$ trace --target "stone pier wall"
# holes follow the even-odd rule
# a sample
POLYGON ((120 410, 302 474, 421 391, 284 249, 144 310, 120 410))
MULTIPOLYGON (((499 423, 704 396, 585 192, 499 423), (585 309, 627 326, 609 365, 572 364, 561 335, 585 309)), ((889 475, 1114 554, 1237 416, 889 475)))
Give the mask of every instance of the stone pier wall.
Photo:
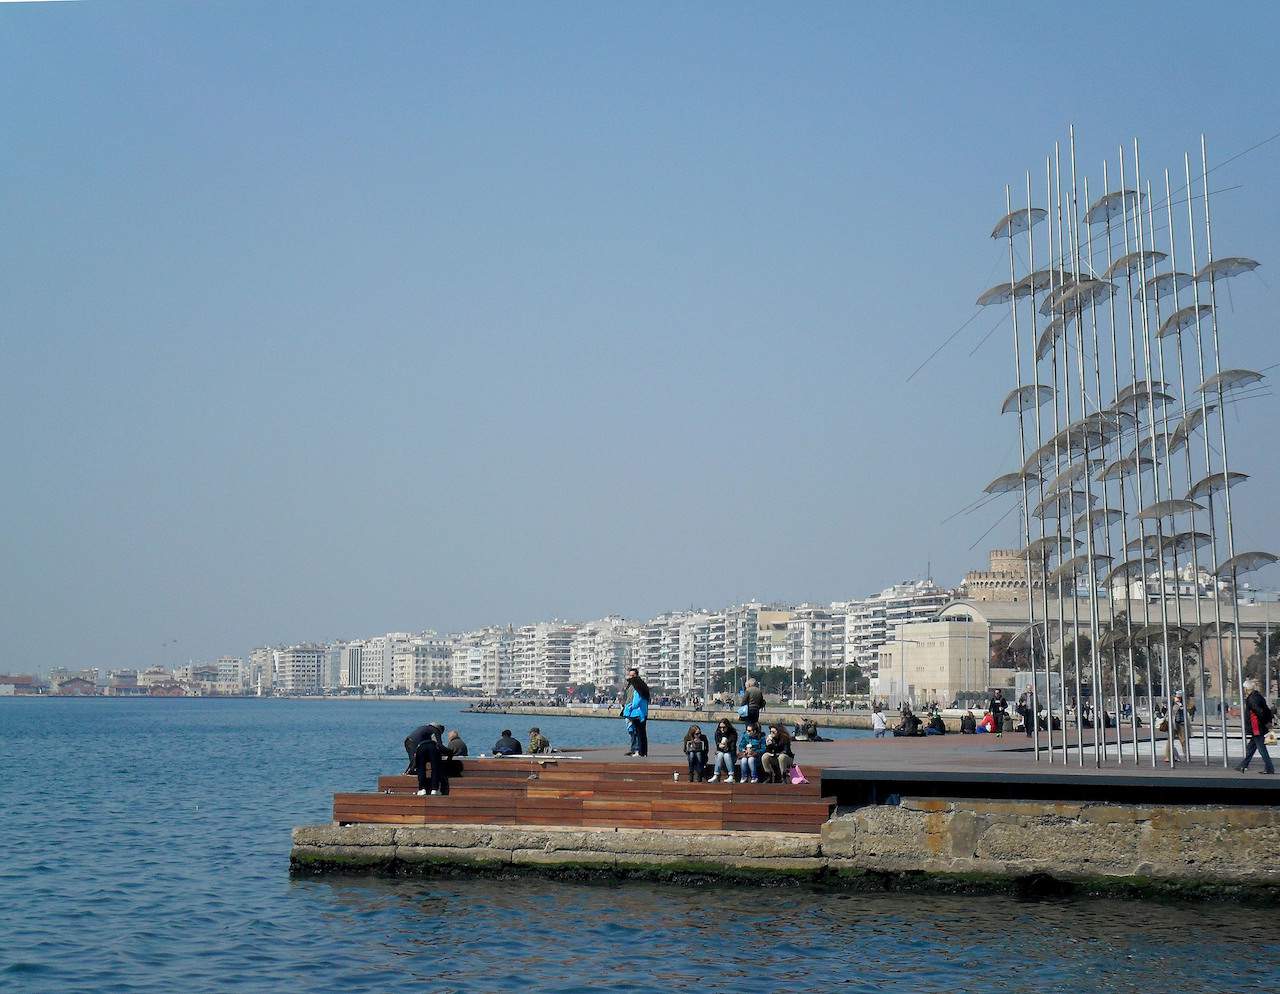
POLYGON ((818 836, 808 834, 470 826, 310 826, 294 829, 291 867, 295 875, 346 872, 404 875, 504 875, 521 872, 580 878, 712 879, 747 880, 757 884, 806 883, 871 890, 902 888, 1037 894, 1069 891, 1127 896, 1153 895, 1280 897, 1280 809, 1212 806, 1185 808, 1081 802, 997 801, 905 798, 898 806, 868 806, 831 818, 818 836))

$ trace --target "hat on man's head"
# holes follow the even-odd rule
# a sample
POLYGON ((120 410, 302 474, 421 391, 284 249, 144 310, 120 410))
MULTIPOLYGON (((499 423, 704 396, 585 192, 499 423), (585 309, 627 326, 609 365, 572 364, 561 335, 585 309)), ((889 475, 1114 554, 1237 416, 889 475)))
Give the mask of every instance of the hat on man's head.
POLYGON ((540 729, 536 726, 534 726, 529 729, 529 732, 534 733, 540 733, 540 729))

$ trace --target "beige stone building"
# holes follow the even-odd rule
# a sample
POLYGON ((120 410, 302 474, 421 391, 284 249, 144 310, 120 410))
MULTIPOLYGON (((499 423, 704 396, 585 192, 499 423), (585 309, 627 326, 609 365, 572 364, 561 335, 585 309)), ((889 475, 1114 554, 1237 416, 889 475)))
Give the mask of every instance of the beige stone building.
POLYGON ((880 648, 877 694, 894 707, 905 700, 917 708, 933 702, 946 705, 964 695, 983 694, 992 686, 1009 685, 1009 671, 992 672, 990 646, 991 625, 984 620, 913 621, 896 629, 896 636, 880 648))
MULTIPOLYGON (((967 600, 985 602, 998 601, 1025 602, 1027 595, 1026 561, 1021 549, 994 549, 989 551, 989 569, 970 571, 964 577, 961 594, 967 600)), ((1043 566, 1032 562, 1032 586, 1038 597, 1045 581, 1043 566)))

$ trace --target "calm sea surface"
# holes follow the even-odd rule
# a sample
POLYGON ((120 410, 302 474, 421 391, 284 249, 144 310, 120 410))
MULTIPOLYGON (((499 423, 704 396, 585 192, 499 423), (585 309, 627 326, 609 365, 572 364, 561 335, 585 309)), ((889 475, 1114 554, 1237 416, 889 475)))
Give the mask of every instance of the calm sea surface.
MULTIPOLYGON (((370 788, 375 774, 403 769, 402 737, 414 725, 434 717, 460 729, 474 752, 487 751, 505 719, 409 702, 17 700, 0 702, 0 991, 182 992, 227 991, 729 991, 1222 991, 1273 989, 1280 957, 1280 910, 1101 902, 1031 903, 915 895, 835 895, 796 891, 558 884, 536 880, 422 882, 288 879, 289 828, 328 820, 333 790, 370 788)), ((620 721, 510 717, 518 738, 534 722, 559 745, 619 744, 624 738, 620 721)), ((653 741, 678 741, 684 725, 653 722, 653 741)))

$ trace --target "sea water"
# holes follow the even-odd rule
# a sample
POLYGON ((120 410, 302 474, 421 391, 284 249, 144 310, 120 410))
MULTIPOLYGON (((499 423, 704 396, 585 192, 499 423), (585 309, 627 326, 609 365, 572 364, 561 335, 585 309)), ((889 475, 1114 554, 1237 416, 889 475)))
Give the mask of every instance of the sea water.
MULTIPOLYGON (((621 720, 461 714, 456 705, 381 701, 17 699, 0 700, 0 991, 171 992, 218 991, 708 991, 1225 991, 1274 989, 1280 942, 1276 911, 1227 903, 1189 904, 1095 901, 1018 902, 1002 897, 908 894, 846 895, 803 889, 557 883, 538 879, 421 881, 344 878, 291 880, 288 871, 291 826, 328 821, 334 790, 372 790, 377 774, 402 772, 404 733, 428 719, 460 729, 473 754, 488 750, 504 726, 523 738, 534 723, 558 746, 624 745, 621 720)), ((678 742, 686 725, 654 721, 649 732, 655 743, 678 742)))

